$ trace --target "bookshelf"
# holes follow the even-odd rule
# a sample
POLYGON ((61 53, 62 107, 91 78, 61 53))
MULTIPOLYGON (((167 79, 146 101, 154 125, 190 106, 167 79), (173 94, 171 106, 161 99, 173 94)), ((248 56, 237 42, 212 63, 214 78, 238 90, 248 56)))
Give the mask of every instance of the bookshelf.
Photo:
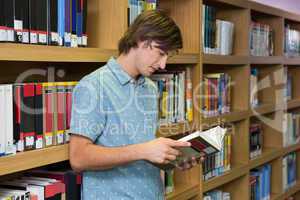
POLYGON ((22 171, 30 169, 37 167, 51 164, 62 161, 68 160, 68 144, 64 144, 66 145, 60 145, 38 150, 33 150, 25 152, 17 153, 16 155, 6 156, 0 159, 1 166, 0 175, 0 176, 22 171))
MULTIPOLYGON (((284 53, 285 25, 288 24, 294 29, 299 30, 299 16, 294 14, 251 1, 239 1, 221 0, 207 1, 203 0, 203 4, 215 6, 216 10, 216 18, 228 20, 234 22, 238 19, 238 23, 235 32, 232 55, 225 55, 225 56, 201 53, 202 71, 204 76, 206 72, 211 71, 218 73, 217 68, 221 68, 220 72, 227 72, 231 69, 235 69, 237 74, 243 74, 244 79, 250 79, 250 70, 256 68, 258 72, 258 82, 264 81, 270 86, 259 88, 258 93, 259 105, 253 108, 246 103, 250 100, 248 81, 239 80, 237 88, 232 87, 231 102, 233 111, 225 114, 208 118, 201 117, 201 121, 200 126, 205 129, 213 125, 228 123, 232 124, 237 128, 233 137, 233 143, 237 139, 239 144, 233 144, 232 156, 231 159, 232 169, 224 174, 202 183, 202 193, 216 189, 231 193, 232 199, 250 199, 251 190, 249 186, 250 174, 250 170, 267 164, 271 164, 272 171, 271 176, 271 199, 283 199, 290 196, 299 197, 299 177, 297 177, 297 184, 285 192, 282 188, 282 162, 283 156, 291 152, 299 152, 299 143, 288 147, 283 147, 282 124, 283 116, 286 111, 297 111, 300 105, 298 91, 299 56, 287 57, 284 53), (274 48, 272 56, 252 56, 250 52, 250 47, 247 42, 250 40, 250 20, 269 25, 273 31, 273 44, 274 48), (263 149, 261 155, 253 159, 249 158, 249 149, 242 146, 248 146, 249 126, 252 122, 257 120, 262 122, 264 136, 263 141, 263 149), (292 77, 292 97, 289 101, 284 99, 284 90, 286 83, 284 72, 285 66, 292 77), (240 24, 244 24, 243 29, 239 28, 240 24), (239 146, 238 150, 234 149, 234 145, 239 146), (239 158, 242 154, 245 158, 239 158), (226 15, 229 11, 230 15, 226 15), (236 47, 240 45, 243 47, 236 47)), ((300 162, 297 156, 297 164, 300 162)))
MULTIPOLYGON (((250 199, 250 189, 249 184, 250 170, 268 163, 272 165, 271 184, 271 200, 283 199, 293 195, 299 198, 300 194, 300 180, 297 176, 297 184, 286 192, 282 191, 282 160, 284 155, 297 151, 298 174, 300 174, 300 143, 284 148, 282 144, 282 125, 283 113, 286 109, 295 110, 300 108, 299 78, 300 72, 300 56, 288 57, 284 55, 284 25, 289 24, 296 29, 300 29, 300 16, 274 8, 250 1, 242 0, 160 0, 159 8, 164 9, 176 22, 182 30, 184 47, 177 55, 168 59, 168 68, 191 68, 194 93, 193 98, 193 118, 192 122, 166 125, 161 125, 156 135, 165 137, 175 134, 190 132, 194 130, 205 129, 220 124, 232 124, 234 128, 231 157, 231 169, 222 175, 202 182, 202 166, 197 166, 191 170, 184 172, 175 170, 175 186, 174 191, 165 197, 169 200, 175 200, 202 199, 204 193, 214 189, 219 189, 230 192, 233 200, 244 199, 250 199), (225 56, 202 53, 202 4, 210 5, 216 8, 216 18, 230 21, 235 24, 235 30, 232 55, 225 56), (235 83, 231 86, 231 109, 229 113, 211 117, 204 117, 201 111, 204 102, 201 96, 204 92, 198 87, 204 76, 210 73, 228 73, 235 83), (250 56, 249 36, 251 19, 267 24, 274 30, 274 56, 250 56), (264 128, 264 139, 262 155, 255 159, 249 160, 249 127, 252 120, 261 120, 264 128), (270 86, 259 90, 258 97, 261 103, 255 108, 250 107, 249 82, 251 68, 257 68, 259 73, 258 80, 269 79, 270 86), (283 67, 292 75, 292 98, 287 101, 283 101, 284 76, 283 67), (265 118, 271 121, 265 124, 265 118), (279 126, 278 129, 271 128, 279 126)), ((50 46, 1 43, 0 48, 1 75, 0 79, 1 83, 14 82, 17 76, 27 69, 36 68, 44 69, 48 66, 53 66, 56 70, 65 69, 66 76, 58 80, 78 80, 86 74, 104 64, 109 57, 117 55, 116 44, 128 26, 127 17, 128 0, 89 0, 87 31, 88 37, 88 48, 70 48, 50 46)), ((14 173, 62 161, 68 160, 68 145, 61 145, 39 150, 25 151, 14 156, 0 157, 0 176, 14 173)), ((30 77, 30 81, 46 79, 44 77, 30 77)))

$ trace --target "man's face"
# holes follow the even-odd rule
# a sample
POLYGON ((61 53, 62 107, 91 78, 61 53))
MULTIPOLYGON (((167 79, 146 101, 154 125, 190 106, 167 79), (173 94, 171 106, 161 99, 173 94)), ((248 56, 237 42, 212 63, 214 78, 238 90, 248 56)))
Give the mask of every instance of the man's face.
POLYGON ((148 43, 147 41, 143 41, 145 42, 140 42, 138 45, 136 57, 136 67, 140 75, 149 76, 153 74, 156 71, 160 69, 165 69, 168 56, 167 53, 158 48, 158 44, 155 42, 148 43))

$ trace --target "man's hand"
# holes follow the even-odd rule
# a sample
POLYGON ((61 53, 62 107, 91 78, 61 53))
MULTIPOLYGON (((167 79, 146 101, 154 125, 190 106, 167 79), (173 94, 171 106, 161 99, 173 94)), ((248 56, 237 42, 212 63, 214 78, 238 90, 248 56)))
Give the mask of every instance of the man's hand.
POLYGON ((143 156, 144 159, 154 163, 163 164, 167 164, 171 161, 175 160, 177 156, 181 155, 180 154, 180 150, 179 152, 178 148, 183 147, 187 147, 191 145, 189 142, 184 142, 171 139, 167 138, 158 138, 149 142, 141 144, 141 148, 143 156))
POLYGON ((198 164, 202 163, 205 159, 205 155, 203 153, 199 159, 197 159, 194 157, 189 158, 185 159, 180 163, 176 166, 178 168, 183 171, 186 170, 190 169, 197 165, 198 164))

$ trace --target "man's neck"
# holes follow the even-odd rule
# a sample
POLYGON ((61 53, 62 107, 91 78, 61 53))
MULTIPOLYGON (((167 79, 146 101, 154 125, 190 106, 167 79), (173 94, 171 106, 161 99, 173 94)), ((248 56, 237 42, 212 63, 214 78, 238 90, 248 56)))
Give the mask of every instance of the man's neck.
POLYGON ((128 54, 121 54, 116 60, 121 66, 124 71, 130 76, 134 79, 138 79, 137 78, 139 75, 138 71, 136 69, 135 65, 136 65, 133 52, 129 52, 128 54))

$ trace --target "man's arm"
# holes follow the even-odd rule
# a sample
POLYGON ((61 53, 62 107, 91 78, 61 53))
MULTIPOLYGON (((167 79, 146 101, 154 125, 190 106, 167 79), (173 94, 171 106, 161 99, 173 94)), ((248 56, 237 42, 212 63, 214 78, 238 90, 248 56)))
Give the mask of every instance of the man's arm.
POLYGON ((91 140, 87 138, 80 136, 76 135, 72 135, 70 141, 70 162, 73 170, 78 172, 86 170, 103 170, 126 164, 134 161, 141 160, 147 160, 154 163, 162 164, 166 164, 175 159, 181 153, 175 148, 178 147, 190 146, 190 142, 182 142, 170 139, 164 138, 160 138, 144 143, 131 145, 120 147, 106 147, 93 144, 91 140))

